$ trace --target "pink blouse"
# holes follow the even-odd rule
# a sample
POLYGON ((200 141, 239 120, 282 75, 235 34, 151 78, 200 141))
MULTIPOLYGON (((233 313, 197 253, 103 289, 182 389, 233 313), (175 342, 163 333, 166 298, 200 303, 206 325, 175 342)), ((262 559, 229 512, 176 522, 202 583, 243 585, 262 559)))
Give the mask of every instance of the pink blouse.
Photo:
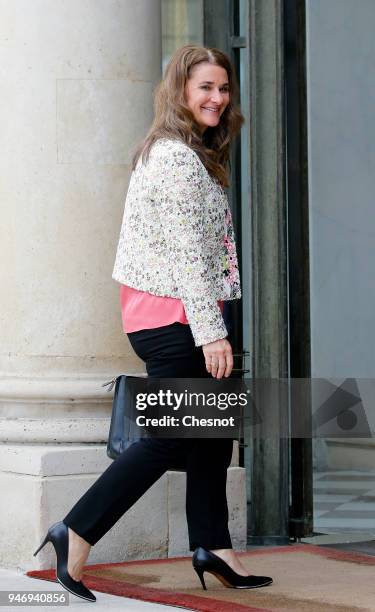
MULTIPOLYGON (((120 297, 123 331, 129 333, 143 329, 149 329, 168 325, 177 322, 188 324, 183 303, 180 299, 176 298, 152 295, 152 294, 132 288, 126 285, 120 284, 120 297)), ((224 301, 219 300, 218 303, 222 313, 224 308, 224 301)))

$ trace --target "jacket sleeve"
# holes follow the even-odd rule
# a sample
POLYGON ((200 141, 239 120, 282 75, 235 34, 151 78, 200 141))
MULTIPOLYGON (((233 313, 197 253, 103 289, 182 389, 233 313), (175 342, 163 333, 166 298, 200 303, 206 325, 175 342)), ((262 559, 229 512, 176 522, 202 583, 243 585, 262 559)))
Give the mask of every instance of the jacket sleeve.
POLYGON ((186 146, 170 150, 158 160, 158 200, 161 227, 166 240, 172 276, 184 305, 187 318, 190 325, 196 347, 220 339, 225 338, 228 334, 207 269, 208 264, 207 251, 210 248, 204 235, 204 217, 205 213, 204 198, 208 179, 200 161, 195 153, 186 146))

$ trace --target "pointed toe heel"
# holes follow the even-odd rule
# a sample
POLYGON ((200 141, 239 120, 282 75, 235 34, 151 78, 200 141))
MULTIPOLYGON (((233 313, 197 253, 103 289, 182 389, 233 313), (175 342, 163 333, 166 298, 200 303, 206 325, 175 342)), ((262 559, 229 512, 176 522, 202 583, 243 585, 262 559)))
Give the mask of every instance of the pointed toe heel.
POLYGON ((34 554, 35 557, 47 542, 51 542, 56 552, 56 576, 58 581, 66 590, 80 598, 93 602, 96 602, 96 597, 81 581, 77 582, 70 575, 67 568, 69 547, 69 536, 68 527, 61 521, 49 528, 46 536, 41 544, 34 554))
POLYGON ((204 590, 207 590, 203 575, 206 571, 214 575, 225 587, 246 589, 263 587, 272 584, 273 580, 269 577, 252 575, 244 576, 236 573, 228 564, 215 554, 200 547, 194 551, 192 560, 193 566, 199 577, 204 590))

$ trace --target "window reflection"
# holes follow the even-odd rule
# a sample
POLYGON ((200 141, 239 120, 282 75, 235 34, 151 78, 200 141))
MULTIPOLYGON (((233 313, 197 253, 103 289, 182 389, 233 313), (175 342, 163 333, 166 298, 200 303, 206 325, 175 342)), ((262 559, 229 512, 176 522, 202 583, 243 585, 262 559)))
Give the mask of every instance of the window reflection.
POLYGON ((203 0, 162 0, 162 67, 163 73, 168 62, 174 51, 180 47, 190 43, 203 44, 203 39, 204 35, 203 28, 203 0))

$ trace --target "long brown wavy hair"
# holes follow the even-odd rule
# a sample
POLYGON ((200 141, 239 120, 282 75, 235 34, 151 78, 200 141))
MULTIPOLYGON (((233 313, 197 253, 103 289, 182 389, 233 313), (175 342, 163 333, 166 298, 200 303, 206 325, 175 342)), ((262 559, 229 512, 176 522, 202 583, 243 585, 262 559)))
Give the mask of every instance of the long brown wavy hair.
POLYGON ((244 119, 238 106, 238 83, 230 60, 226 54, 215 48, 208 48, 195 45, 187 45, 178 49, 171 58, 166 68, 164 76, 155 89, 154 98, 154 119, 150 129, 145 138, 138 146, 133 156, 132 165, 133 171, 140 156, 147 161, 151 147, 158 138, 168 138, 181 140, 196 152, 210 175, 214 177, 226 188, 229 184, 229 166, 230 144, 233 139, 239 132, 244 119), (201 62, 206 62, 223 67, 227 71, 229 86, 229 102, 220 118, 219 124, 214 127, 207 127, 202 135, 192 112, 187 105, 185 93, 185 87, 194 67, 201 62))

